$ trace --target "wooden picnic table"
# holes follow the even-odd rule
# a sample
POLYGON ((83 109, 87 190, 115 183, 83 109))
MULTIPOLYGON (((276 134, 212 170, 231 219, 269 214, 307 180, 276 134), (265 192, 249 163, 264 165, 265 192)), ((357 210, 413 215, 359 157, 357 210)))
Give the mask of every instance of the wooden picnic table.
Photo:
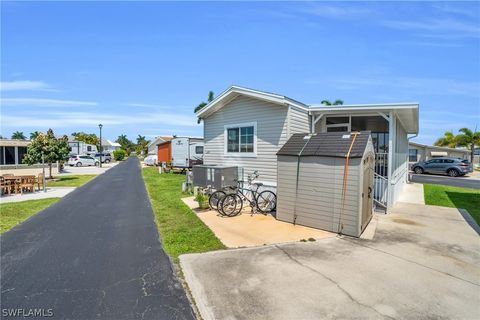
POLYGON ((20 185, 24 179, 33 179, 33 184, 31 185, 32 189, 31 188, 32 192, 34 191, 35 181, 36 178, 35 175, 16 175, 18 176, 12 175, 5 175, 7 176, 3 176, 4 181, 9 181, 10 187, 10 193, 22 193, 22 189, 21 191, 22 186, 20 185))

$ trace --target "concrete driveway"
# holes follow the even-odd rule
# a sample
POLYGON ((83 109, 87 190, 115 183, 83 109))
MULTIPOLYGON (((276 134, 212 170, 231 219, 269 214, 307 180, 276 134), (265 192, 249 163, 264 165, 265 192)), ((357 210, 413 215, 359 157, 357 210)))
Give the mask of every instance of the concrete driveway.
POLYGON ((335 319, 340 318, 371 319, 415 319, 422 318, 475 319, 480 313, 480 239, 477 233, 465 220, 460 212, 455 209, 413 204, 401 204, 387 215, 377 215, 377 229, 373 240, 356 239, 347 237, 329 238, 310 243, 295 243, 181 256, 181 262, 185 276, 201 313, 204 319, 335 319))

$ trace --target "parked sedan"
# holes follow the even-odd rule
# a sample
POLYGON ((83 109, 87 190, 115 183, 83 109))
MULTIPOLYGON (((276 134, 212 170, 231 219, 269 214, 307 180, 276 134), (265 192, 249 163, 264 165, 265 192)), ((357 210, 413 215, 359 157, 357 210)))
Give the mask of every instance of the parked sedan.
POLYGON ((418 163, 413 164, 412 169, 416 174, 428 173, 437 174, 446 174, 452 177, 462 176, 468 173, 473 172, 473 167, 469 161, 460 159, 443 157, 441 158, 437 158, 426 161, 416 162, 418 163))
POLYGON ((100 162, 94 158, 90 156, 80 156, 76 155, 69 158, 68 163, 69 166, 74 166, 78 167, 85 166, 99 166, 100 162))

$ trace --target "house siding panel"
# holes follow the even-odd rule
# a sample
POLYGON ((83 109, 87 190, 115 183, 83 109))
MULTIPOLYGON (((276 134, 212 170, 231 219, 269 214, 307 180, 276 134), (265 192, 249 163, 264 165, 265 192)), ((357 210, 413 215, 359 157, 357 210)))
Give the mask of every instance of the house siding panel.
POLYGON ((279 149, 287 140, 287 119, 288 107, 277 105, 259 100, 246 97, 240 96, 230 102, 220 110, 205 119, 204 120, 204 132, 205 144, 204 163, 208 165, 232 165, 244 168, 244 177, 257 169, 260 175, 258 180, 270 185, 275 186, 277 177, 276 158, 276 153, 279 149), (257 126, 257 144, 256 157, 246 157, 225 155, 224 134, 224 126, 251 122, 256 120, 257 126))

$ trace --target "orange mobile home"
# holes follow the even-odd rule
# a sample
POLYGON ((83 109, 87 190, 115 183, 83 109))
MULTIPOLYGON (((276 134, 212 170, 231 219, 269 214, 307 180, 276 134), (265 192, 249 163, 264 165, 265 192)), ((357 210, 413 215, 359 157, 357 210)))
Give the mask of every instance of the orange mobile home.
POLYGON ((160 164, 164 162, 171 162, 172 158, 171 141, 167 141, 157 145, 158 149, 158 163, 160 164))

